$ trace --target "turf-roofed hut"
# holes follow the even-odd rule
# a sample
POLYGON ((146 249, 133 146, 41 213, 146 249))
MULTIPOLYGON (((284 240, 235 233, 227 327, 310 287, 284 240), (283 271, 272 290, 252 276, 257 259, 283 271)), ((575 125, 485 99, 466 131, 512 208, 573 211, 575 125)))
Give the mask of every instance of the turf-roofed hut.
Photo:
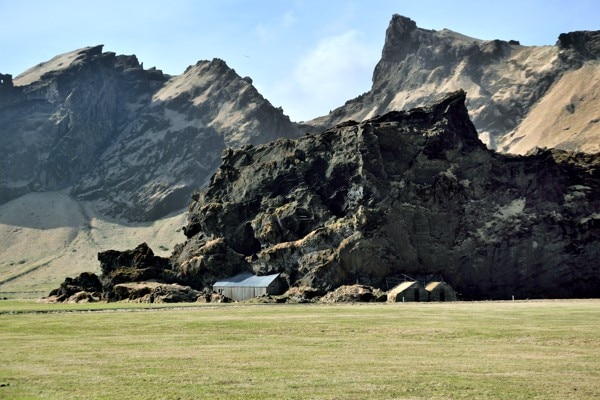
POLYGON ((416 281, 406 281, 401 283, 393 288, 388 292, 388 302, 409 302, 428 301, 428 294, 420 283, 416 281))
POLYGON ((277 295, 282 293, 286 288, 284 283, 280 278, 279 274, 275 274, 262 276, 258 276, 248 272, 243 272, 235 276, 217 281, 213 286, 213 291, 222 295, 235 301, 242 301, 257 297, 268 295, 277 295))
POLYGON ((435 282, 429 282, 425 287, 425 289, 428 293, 429 301, 457 301, 457 296, 456 292, 448 283, 441 281, 437 281, 435 282))

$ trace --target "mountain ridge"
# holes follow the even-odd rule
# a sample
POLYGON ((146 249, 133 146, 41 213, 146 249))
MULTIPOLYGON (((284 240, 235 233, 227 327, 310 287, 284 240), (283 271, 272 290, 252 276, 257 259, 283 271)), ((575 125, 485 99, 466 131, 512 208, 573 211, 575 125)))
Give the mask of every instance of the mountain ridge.
POLYGON ((221 59, 201 61, 185 70, 189 86, 174 89, 180 81, 155 68, 145 69, 136 57, 107 52, 99 45, 68 52, 33 67, 13 79, 9 74, 0 76, 0 214, 0 254, 0 283, 6 291, 34 290, 31 281, 44 288, 78 270, 97 271, 95 253, 106 247, 132 246, 130 241, 119 238, 120 233, 147 241, 155 248, 171 249, 177 235, 172 221, 180 221, 193 191, 204 186, 219 165, 221 153, 227 147, 266 142, 276 137, 297 137, 298 129, 280 109, 274 107, 252 86, 251 79, 241 77, 221 59), (32 227, 29 221, 30 215, 38 215, 38 207, 54 210, 63 218, 83 221, 76 227, 55 228, 60 221, 47 220, 47 227, 42 222, 32 227), (35 208, 23 215, 4 216, 30 206, 35 208), (169 229, 172 237, 165 237, 169 229))
MULTIPOLYGON (((534 147, 557 147, 577 151, 600 152, 600 128, 592 126, 583 141, 572 138, 577 133, 549 125, 544 127, 552 131, 539 136, 539 141, 525 148, 515 145, 530 132, 518 131, 519 126, 528 120, 530 112, 561 79, 566 72, 575 71, 584 66, 600 71, 600 31, 585 31, 560 34, 555 46, 522 46, 516 40, 482 40, 469 37, 446 29, 438 31, 419 28, 412 19, 395 14, 388 27, 381 58, 374 70, 371 90, 347 102, 327 115, 308 122, 322 129, 348 119, 360 121, 392 110, 405 109, 435 102, 446 93, 461 89, 468 92, 467 106, 482 139, 490 148, 505 152, 517 152, 522 154, 534 147), (556 141, 556 135, 563 138, 556 141), (549 141, 554 136, 554 143, 549 141)), ((581 97, 598 99, 600 93, 596 87, 582 89, 581 97)), ((589 121, 599 117, 591 110, 581 116, 589 121)))
POLYGON ((227 147, 264 142, 280 137, 297 135, 297 128, 281 110, 275 108, 256 91, 248 79, 241 78, 221 60, 202 61, 190 67, 181 76, 171 77, 154 68, 145 71, 135 56, 118 56, 111 52, 102 52, 102 45, 69 52, 33 67, 13 80, 13 85, 0 100, 0 121, 5 128, 1 181, 3 202, 31 191, 72 189, 73 195, 83 200, 97 202, 99 209, 108 215, 125 217, 131 220, 153 220, 184 207, 193 189, 202 186, 218 166, 220 152, 227 147), (188 85, 181 87, 182 80, 188 85))

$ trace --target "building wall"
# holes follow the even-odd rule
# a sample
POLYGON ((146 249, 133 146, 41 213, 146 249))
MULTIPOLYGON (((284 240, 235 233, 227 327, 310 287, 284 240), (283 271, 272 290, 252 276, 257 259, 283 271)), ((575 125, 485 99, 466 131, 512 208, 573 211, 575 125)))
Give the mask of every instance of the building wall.
POLYGON ((404 302, 412 302, 419 301, 424 302, 428 301, 428 293, 420 284, 416 283, 415 284, 404 290, 400 292, 396 292, 392 291, 388 296, 388 301, 393 302, 402 302, 404 298, 404 302))
POLYGON ((269 285, 266 289, 266 294, 273 295, 277 295, 282 294, 285 289, 286 289, 286 285, 285 284, 279 276, 278 278, 273 281, 269 285))
POLYGON ((456 293, 453 288, 448 285, 444 284, 438 286, 429 293, 429 301, 457 301, 456 293))
POLYGON ((223 295, 235 301, 241 301, 246 300, 257 297, 267 294, 267 288, 263 287, 235 287, 229 286, 221 287, 215 286, 213 289, 214 291, 223 295))

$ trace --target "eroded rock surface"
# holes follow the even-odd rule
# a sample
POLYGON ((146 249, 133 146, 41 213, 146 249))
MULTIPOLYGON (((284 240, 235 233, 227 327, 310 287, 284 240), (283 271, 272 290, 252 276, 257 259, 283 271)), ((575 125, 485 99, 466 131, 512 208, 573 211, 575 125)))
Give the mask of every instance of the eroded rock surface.
POLYGON ((147 303, 170 303, 195 302, 202 296, 201 292, 195 290, 188 286, 179 285, 175 283, 167 284, 160 282, 151 282, 134 282, 115 284, 112 290, 113 296, 112 300, 126 300, 147 303))
POLYGON ((100 300, 103 289, 101 281, 94 273, 85 272, 74 278, 67 277, 60 287, 50 292, 49 297, 58 302, 72 302, 95 301, 100 300))
POLYGON ((189 222, 185 230, 188 241, 176 249, 171 259, 174 270, 185 270, 207 244, 216 241, 223 247, 218 254, 235 254, 231 262, 222 264, 231 274, 241 268, 250 268, 257 274, 282 273, 291 286, 307 286, 326 292, 344 285, 357 283, 382 288, 386 277, 401 274, 440 276, 468 299, 524 297, 575 297, 600 295, 597 236, 600 232, 598 156, 570 153, 557 150, 539 150, 528 156, 506 156, 488 150, 479 139, 465 108, 465 92, 457 92, 432 107, 403 112, 394 112, 360 123, 348 122, 318 134, 305 136, 297 140, 280 139, 267 145, 225 151, 223 163, 207 188, 197 194, 189 209, 189 222))
POLYGON ((156 256, 146 243, 142 243, 134 249, 123 251, 109 250, 98 253, 98 260, 100 261, 101 273, 100 279, 102 283, 104 297, 109 300, 121 300, 127 297, 135 299, 149 293, 143 290, 143 293, 138 296, 133 290, 129 290, 127 286, 123 287, 119 287, 120 284, 127 284, 133 282, 139 282, 152 281, 166 283, 172 283, 176 282, 176 274, 172 269, 167 258, 156 256), (131 292, 128 297, 123 294, 127 291, 131 292))

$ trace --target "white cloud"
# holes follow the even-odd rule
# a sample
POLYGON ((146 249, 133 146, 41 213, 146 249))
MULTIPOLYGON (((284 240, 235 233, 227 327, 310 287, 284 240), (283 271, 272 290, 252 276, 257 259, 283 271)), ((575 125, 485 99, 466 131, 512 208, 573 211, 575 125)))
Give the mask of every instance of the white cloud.
POLYGON ((255 26, 255 31, 260 40, 264 43, 271 42, 281 36, 284 31, 293 27, 297 20, 296 16, 294 15, 293 11, 288 11, 281 16, 275 19, 272 23, 266 24, 262 22, 255 26))
POLYGON ((380 56, 379 45, 367 43, 361 33, 355 30, 351 30, 344 33, 322 39, 315 48, 310 51, 303 57, 295 68, 293 74, 293 87, 288 86, 287 90, 293 90, 303 105, 303 116, 310 118, 326 114, 333 108, 343 105, 345 101, 355 97, 370 89, 372 72, 380 56))
POLYGON ((287 11, 281 18, 280 23, 283 28, 288 28, 292 27, 295 23, 297 19, 293 12, 291 11, 287 11))
POLYGON ((262 42, 269 42, 272 38, 273 36, 270 30, 266 25, 261 22, 255 27, 255 31, 257 35, 262 42))

